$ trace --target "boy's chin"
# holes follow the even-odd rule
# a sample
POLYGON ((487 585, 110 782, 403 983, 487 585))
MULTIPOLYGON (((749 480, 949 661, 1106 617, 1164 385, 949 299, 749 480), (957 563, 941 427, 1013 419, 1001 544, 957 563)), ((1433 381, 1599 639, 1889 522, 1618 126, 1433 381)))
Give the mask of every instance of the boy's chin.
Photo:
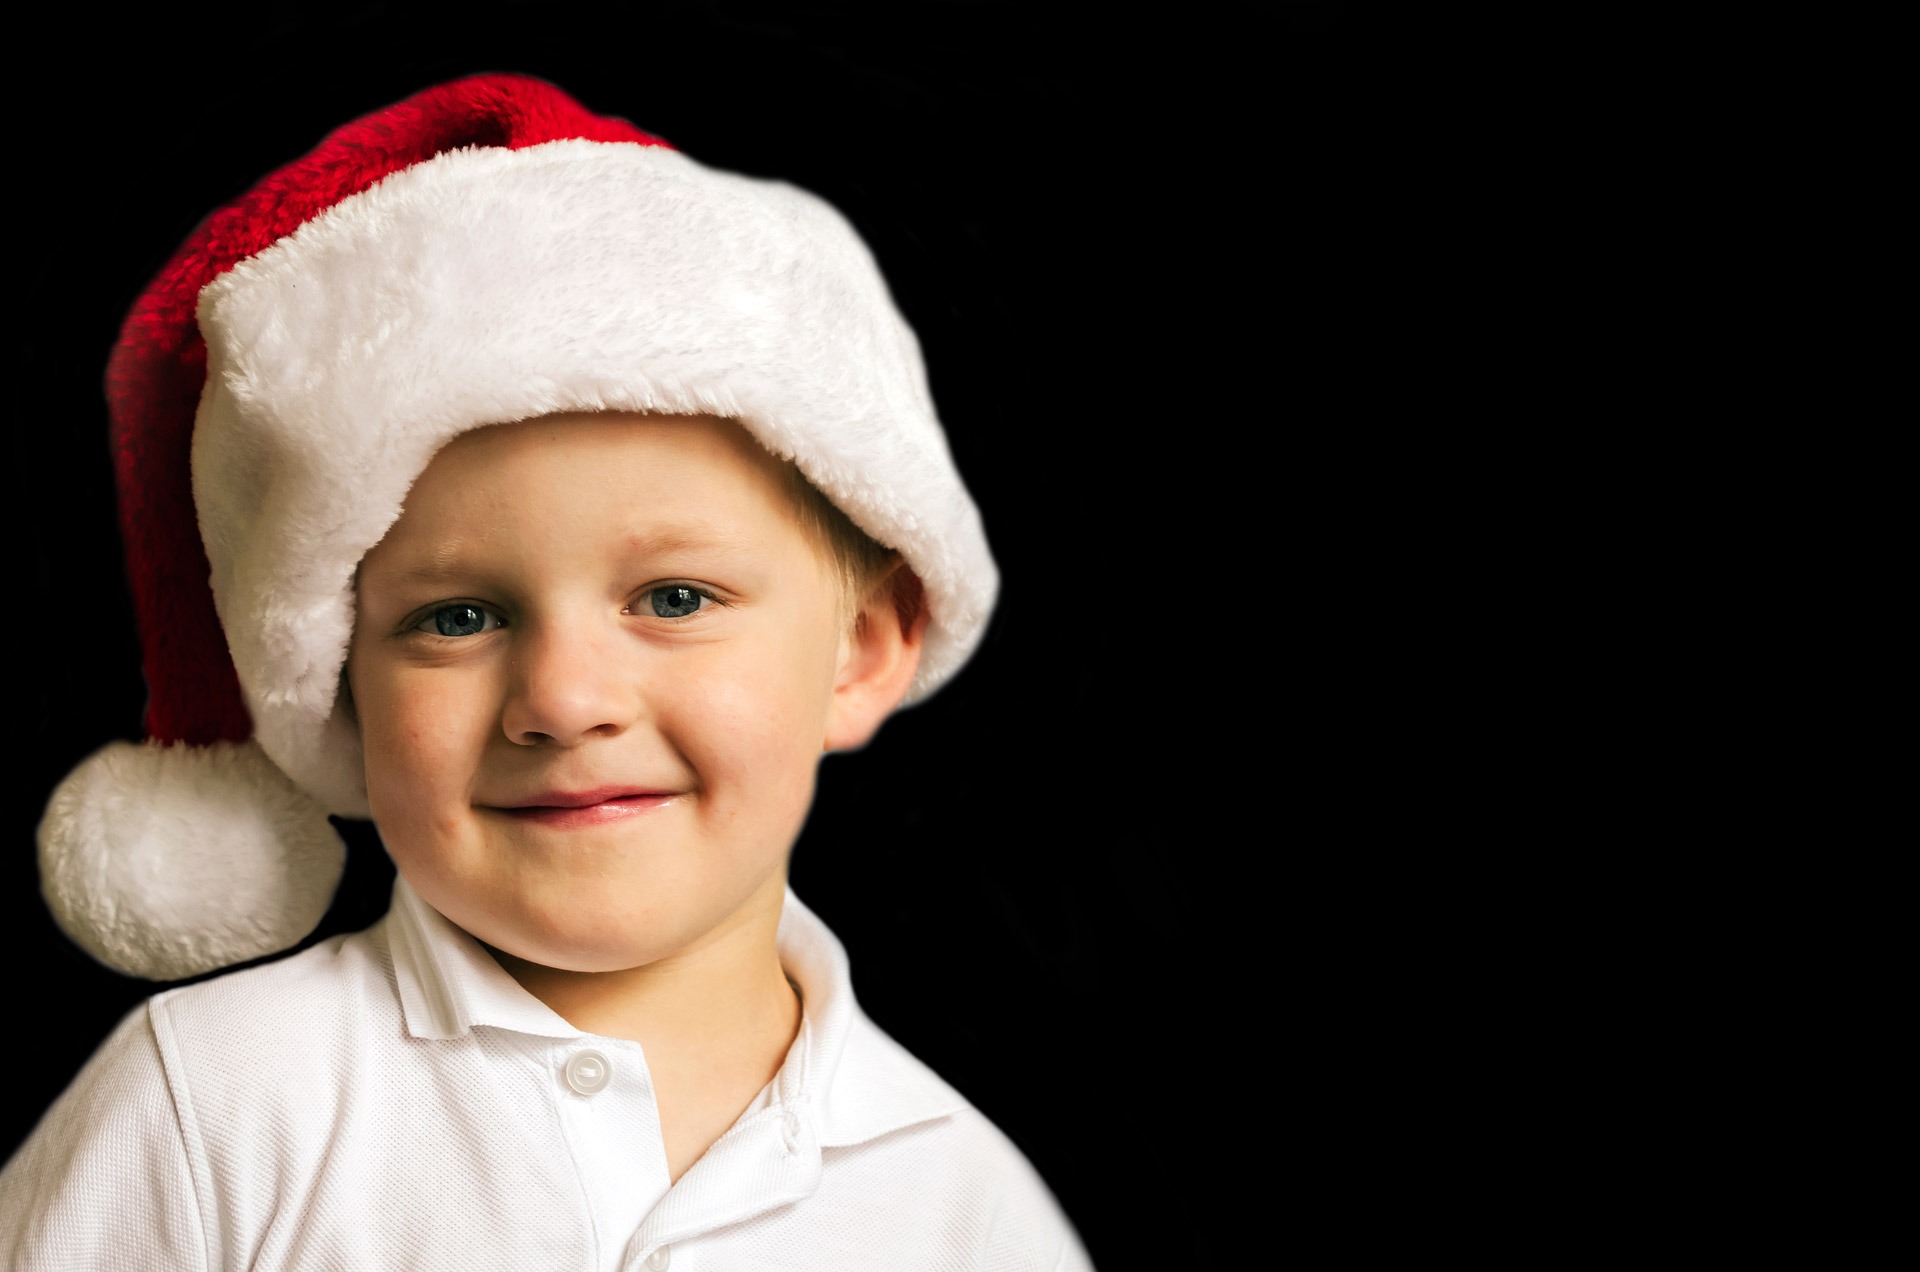
POLYGON ((667 900, 665 904, 621 909, 601 907, 590 915, 579 905, 545 921, 521 922, 515 932, 476 937, 502 966, 514 974, 608 975, 632 972, 662 964, 713 955, 732 962, 731 956, 774 949, 785 886, 783 875, 769 879, 740 900, 667 900))

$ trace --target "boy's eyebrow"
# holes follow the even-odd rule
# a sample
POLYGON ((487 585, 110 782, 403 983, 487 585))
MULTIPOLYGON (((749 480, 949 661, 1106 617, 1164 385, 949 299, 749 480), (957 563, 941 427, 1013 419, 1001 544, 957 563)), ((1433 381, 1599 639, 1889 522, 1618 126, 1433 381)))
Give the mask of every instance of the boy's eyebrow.
POLYGON ((696 521, 679 526, 664 528, 651 533, 633 532, 626 536, 629 547, 652 554, 667 554, 684 551, 709 550, 740 552, 754 546, 755 539, 734 529, 696 521))
MULTIPOLYGON (((664 555, 696 551, 715 552, 733 555, 748 551, 754 544, 754 538, 710 523, 695 522, 651 532, 637 531, 624 536, 629 549, 648 555, 664 555)), ((460 544, 442 544, 434 549, 426 560, 394 569, 391 576, 402 582, 436 584, 470 576, 474 570, 460 544)), ((359 582, 360 572, 356 567, 355 584, 359 582)))

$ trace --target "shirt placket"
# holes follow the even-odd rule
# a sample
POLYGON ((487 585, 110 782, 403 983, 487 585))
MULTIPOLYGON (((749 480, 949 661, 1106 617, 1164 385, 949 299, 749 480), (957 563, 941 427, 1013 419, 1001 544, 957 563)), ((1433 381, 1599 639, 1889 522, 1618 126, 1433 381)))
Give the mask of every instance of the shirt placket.
POLYGON ((561 1123, 578 1169, 581 1186, 593 1218, 602 1268, 621 1268, 623 1252, 642 1221, 668 1193, 670 1180, 654 1086, 640 1047, 636 1043, 587 1035, 552 1041, 547 1066, 561 1123))

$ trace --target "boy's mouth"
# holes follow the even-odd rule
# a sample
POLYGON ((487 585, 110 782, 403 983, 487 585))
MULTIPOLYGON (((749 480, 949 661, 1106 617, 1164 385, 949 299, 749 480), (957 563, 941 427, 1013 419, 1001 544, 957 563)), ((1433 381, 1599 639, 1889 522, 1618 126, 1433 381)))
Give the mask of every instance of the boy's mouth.
POLYGON ((558 827, 595 825, 644 813, 659 808, 675 797, 674 792, 618 787, 605 787, 580 791, 554 791, 540 793, 524 801, 494 806, 495 810, 518 820, 558 827))

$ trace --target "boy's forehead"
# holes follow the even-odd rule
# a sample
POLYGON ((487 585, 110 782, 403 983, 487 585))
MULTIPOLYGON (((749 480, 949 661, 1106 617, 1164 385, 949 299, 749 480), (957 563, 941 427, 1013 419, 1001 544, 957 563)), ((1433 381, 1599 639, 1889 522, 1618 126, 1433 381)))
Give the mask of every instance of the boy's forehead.
POLYGON ((450 571, 459 546, 440 537, 449 526, 463 527, 474 542, 521 532, 492 516, 520 505, 543 505, 596 531, 596 539, 624 539, 630 546, 655 551, 747 551, 765 538, 771 520, 802 526, 794 488, 804 483, 789 464, 770 453, 738 422, 722 417, 600 412, 568 414, 476 427, 450 440, 432 459, 408 493, 399 518, 380 547, 407 541, 428 549, 425 559, 408 566, 409 573, 424 577, 450 571))
POLYGON ((630 440, 656 438, 676 442, 691 453, 702 451, 726 452, 750 464, 776 471, 782 462, 761 445, 744 424, 730 417, 702 414, 678 414, 617 410, 573 411, 477 425, 452 436, 433 459, 436 463, 444 456, 484 450, 490 457, 509 452, 539 455, 608 447, 630 440))
POLYGON ((569 413, 475 427, 449 440, 428 464, 415 486, 451 468, 464 477, 483 472, 504 477, 495 483, 506 496, 525 489, 543 489, 543 483, 557 479, 580 483, 583 470, 603 465, 606 481, 631 479, 638 464, 657 494, 672 487, 650 482, 655 473, 677 474, 684 482, 721 474, 776 490, 784 463, 765 449, 740 423, 724 417, 650 414, 610 411, 569 413))

